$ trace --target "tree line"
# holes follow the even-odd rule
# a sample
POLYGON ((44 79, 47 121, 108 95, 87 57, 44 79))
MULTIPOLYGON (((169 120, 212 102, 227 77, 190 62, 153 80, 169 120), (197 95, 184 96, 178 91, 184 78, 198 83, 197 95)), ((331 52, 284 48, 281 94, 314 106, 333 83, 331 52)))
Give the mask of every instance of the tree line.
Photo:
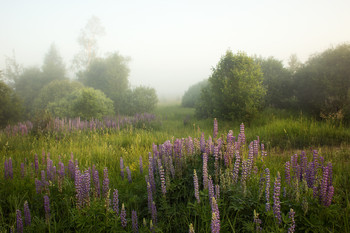
POLYGON ((51 117, 69 118, 78 117, 84 119, 99 118, 115 115, 130 115, 153 111, 157 103, 158 99, 154 88, 141 86, 131 89, 128 77, 130 72, 128 65, 130 59, 116 52, 103 56, 98 56, 97 37, 103 34, 104 30, 97 17, 92 17, 81 31, 78 41, 81 49, 74 58, 71 66, 75 71, 76 77, 73 81, 67 77, 67 69, 55 45, 51 45, 45 56, 42 67, 28 67, 24 68, 18 64, 14 55, 6 59, 6 69, 0 72, 0 127, 3 127, 9 123, 27 119, 43 118, 45 114, 51 117))
POLYGON ((350 121, 350 44, 342 44, 313 55, 303 64, 297 59, 296 55, 292 55, 288 62, 288 66, 284 66, 282 62, 272 57, 265 58, 254 56, 249 56, 243 52, 234 53, 229 50, 222 56, 209 78, 202 81, 190 87, 185 93, 182 99, 182 106, 196 108, 196 115, 201 118, 214 117, 231 120, 249 121, 263 109, 267 107, 300 111, 316 118, 346 122, 350 121))

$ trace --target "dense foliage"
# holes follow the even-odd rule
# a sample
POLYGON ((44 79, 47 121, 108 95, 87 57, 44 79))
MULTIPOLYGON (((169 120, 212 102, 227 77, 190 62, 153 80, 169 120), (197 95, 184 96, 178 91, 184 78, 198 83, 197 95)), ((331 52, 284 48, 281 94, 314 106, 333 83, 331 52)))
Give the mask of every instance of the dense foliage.
POLYGON ((224 119, 236 119, 248 121, 255 115, 262 106, 263 99, 266 92, 262 84, 262 75, 260 67, 254 60, 254 59, 241 52, 234 54, 230 51, 227 51, 225 55, 220 60, 209 79, 209 85, 201 92, 201 99, 196 108, 197 117, 216 117, 224 119))
POLYGON ((10 123, 13 123, 21 119, 22 107, 21 103, 19 99, 16 95, 14 91, 4 83, 5 82, 0 81, 0 129, 10 123))
POLYGON ((189 107, 193 108, 199 103, 200 99, 201 92, 203 88, 205 88, 208 84, 208 80, 206 79, 193 85, 189 87, 187 91, 184 94, 182 98, 181 105, 184 107, 189 107))

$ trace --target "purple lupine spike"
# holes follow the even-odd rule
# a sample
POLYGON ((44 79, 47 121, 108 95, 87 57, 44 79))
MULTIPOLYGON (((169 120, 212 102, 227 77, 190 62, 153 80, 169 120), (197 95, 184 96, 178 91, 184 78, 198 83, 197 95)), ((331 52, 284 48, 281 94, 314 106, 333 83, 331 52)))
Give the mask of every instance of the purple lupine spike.
POLYGON ((175 171, 172 158, 173 157, 169 156, 169 160, 168 161, 170 168, 170 172, 172 176, 172 178, 175 178, 175 171))
POLYGON ((28 203, 26 200, 24 203, 24 215, 25 225, 27 226, 31 225, 31 217, 30 210, 28 204, 28 203))
POLYGON ((35 180, 36 193, 38 194, 41 193, 42 187, 42 182, 40 180, 36 179, 35 180))
POLYGON ((137 216, 137 212, 134 210, 132 210, 132 228, 134 233, 137 233, 138 231, 138 225, 137 216))
POLYGON ((155 192, 156 190, 154 175, 153 158, 151 155, 151 152, 149 152, 149 168, 148 166, 149 173, 148 175, 150 184, 152 189, 152 192, 155 192))
POLYGON ((104 177, 102 185, 102 197, 106 199, 108 198, 109 189, 109 185, 108 170, 106 166, 104 169, 104 177))
POLYGON ((208 166, 207 168, 208 157, 206 153, 203 153, 203 183, 204 189, 207 189, 208 187, 208 166))
POLYGON ((122 179, 124 179, 124 164, 122 156, 120 159, 120 171, 122 179))
POLYGON ((333 186, 329 186, 328 189, 327 197, 326 201, 325 206, 330 206, 331 204, 334 193, 334 188, 333 186))
POLYGON ((206 142, 204 137, 204 133, 201 134, 200 143, 200 149, 203 154, 205 151, 206 142))
POLYGON ((321 184, 320 195, 322 203, 323 204, 325 205, 327 201, 327 197, 328 181, 328 167, 323 167, 323 174, 321 184))
POLYGON ((4 166, 4 178, 7 179, 8 179, 9 175, 8 163, 7 159, 5 159, 4 166))
POLYGON ((119 215, 119 198, 118 191, 116 188, 113 193, 113 211, 117 214, 115 215, 119 215))
POLYGON ((139 160, 140 174, 143 174, 143 168, 142 155, 141 157, 140 155, 139 160))
POLYGON ((152 211, 152 205, 153 201, 152 190, 151 186, 149 182, 147 182, 147 186, 148 200, 148 207, 150 214, 152 211))
POLYGON ((50 201, 48 196, 46 194, 44 197, 44 205, 45 215, 46 223, 49 223, 50 217, 50 201))
POLYGON ((128 181, 129 183, 133 183, 132 182, 131 172, 129 166, 127 166, 126 169, 128 181))
POLYGON ((156 225, 157 223, 157 210, 155 202, 153 200, 152 204, 151 213, 153 224, 156 225))
POLYGON ((16 224, 17 232, 19 233, 23 233, 23 224, 21 211, 17 209, 16 212, 16 224))
POLYGON ((90 170, 86 170, 84 173, 83 178, 83 195, 84 205, 90 205, 90 197, 91 181, 90 170))
POLYGON ((265 169, 266 183, 265 190, 266 206, 266 211, 269 211, 270 209, 270 199, 269 201, 270 193, 270 172, 268 168, 265 169))
POLYGON ((233 182, 236 183, 238 179, 239 170, 240 162, 240 155, 238 149, 236 152, 236 156, 235 156, 236 158, 234 166, 233 177, 233 182))
POLYGON ((211 231, 212 233, 215 232, 215 233, 220 232, 220 217, 218 205, 215 198, 213 197, 212 196, 211 202, 212 216, 211 227, 211 231))
POLYGON ((332 181, 333 181, 332 177, 333 173, 332 163, 330 161, 327 165, 328 169, 328 186, 332 186, 332 181))
POLYGON ((124 229, 127 225, 126 213, 124 204, 123 202, 121 212, 120 214, 121 224, 124 229))
POLYGON ((240 128, 240 133, 241 143, 240 141, 241 145, 243 145, 247 142, 244 141, 246 141, 245 136, 245 128, 243 123, 241 123, 240 128))
POLYGON ((288 215, 291 221, 291 225, 288 229, 288 233, 294 233, 295 231, 295 226, 296 228, 295 222, 295 218, 294 220, 295 213, 293 209, 290 209, 290 213, 289 211, 288 215))
POLYGON ((285 164, 285 177, 287 184, 291 185, 289 184, 291 184, 290 171, 290 163, 288 160, 285 164))
POLYGON ((39 167, 38 156, 39 155, 35 154, 34 159, 35 169, 35 173, 38 173, 39 171, 39 167))
POLYGON ((193 176, 194 181, 194 185, 195 197, 198 203, 200 203, 199 190, 198 178, 197 175, 196 170, 194 170, 194 178, 193 176))
POLYGON ((166 188, 165 177, 164 170, 162 166, 160 166, 159 171, 161 183, 161 188, 163 196, 165 196, 166 192, 166 188))
POLYGON ((78 209, 82 208, 83 206, 83 189, 82 178, 81 173, 79 169, 75 169, 75 173, 74 177, 75 177, 74 183, 75 181, 76 198, 76 205, 78 209))
POLYGON ((93 175, 94 191, 94 196, 96 197, 100 197, 100 186, 99 175, 98 170, 94 170, 93 175))
POLYGON ((253 154, 255 157, 258 156, 259 150, 259 145, 258 140, 254 140, 253 143, 253 154))
POLYGON ((254 212, 254 223, 256 226, 256 232, 262 232, 262 228, 261 226, 262 222, 260 218, 259 220, 259 215, 256 211, 255 209, 254 212))
POLYGON ((218 132, 218 123, 216 118, 214 118, 214 122, 213 133, 213 138, 217 138, 218 132))
POLYGON ((273 209, 274 215, 277 220, 278 224, 281 224, 282 221, 281 216, 281 212, 280 207, 281 209, 280 202, 280 191, 281 187, 280 178, 281 180, 280 176, 279 171, 276 178, 275 177, 274 190, 274 197, 273 195, 274 200, 274 204, 273 209))

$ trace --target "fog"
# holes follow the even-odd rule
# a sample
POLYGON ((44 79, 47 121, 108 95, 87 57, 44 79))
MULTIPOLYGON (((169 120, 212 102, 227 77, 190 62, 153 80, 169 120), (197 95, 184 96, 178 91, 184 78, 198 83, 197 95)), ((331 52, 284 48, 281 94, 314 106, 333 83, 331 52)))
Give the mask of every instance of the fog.
MULTIPOLYGON (((350 1, 345 0, 325 1, 178 1, 21 1, 3 1, 0 10, 1 35, 0 40, 0 70, 5 69, 5 56, 11 56, 14 50, 17 61, 25 67, 42 65, 43 59, 51 44, 55 44, 67 68, 70 68, 73 57, 79 50, 77 39, 81 30, 92 16, 98 17, 105 30, 105 35, 98 38, 99 56, 118 51, 121 55, 131 57, 129 79, 132 86, 142 85, 156 88, 160 100, 179 99, 188 87, 208 77, 222 55, 230 48, 233 52, 244 51, 249 55, 272 56, 286 63, 290 54, 296 54, 303 63, 312 54, 344 42, 349 42, 350 32, 348 28, 350 21, 350 1)), ((74 74, 71 70, 68 75, 74 79, 74 74)))

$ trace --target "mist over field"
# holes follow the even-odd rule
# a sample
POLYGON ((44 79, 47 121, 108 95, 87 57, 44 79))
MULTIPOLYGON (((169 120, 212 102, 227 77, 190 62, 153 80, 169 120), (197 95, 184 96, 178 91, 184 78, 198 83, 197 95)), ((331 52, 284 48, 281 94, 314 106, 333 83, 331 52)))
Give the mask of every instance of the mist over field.
POLYGON ((247 1, 163 1, 159 0, 143 1, 33 1, 15 0, 2 2, 0 11, 0 232, 191 232, 217 233, 222 232, 350 232, 350 33, 348 29, 350 1, 300 1, 251 0, 247 1))

